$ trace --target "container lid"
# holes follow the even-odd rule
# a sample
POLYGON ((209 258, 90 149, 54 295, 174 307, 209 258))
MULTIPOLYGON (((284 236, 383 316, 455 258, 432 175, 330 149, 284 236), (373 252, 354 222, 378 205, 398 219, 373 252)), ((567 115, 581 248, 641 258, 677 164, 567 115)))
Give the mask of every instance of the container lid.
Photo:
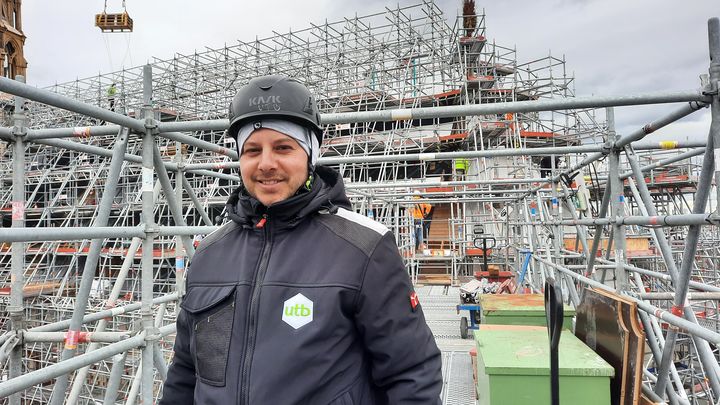
MULTIPOLYGON (((515 325, 480 325, 479 330, 474 333, 476 343, 478 351, 478 359, 482 361, 486 373, 490 375, 550 375, 550 355, 547 328, 535 326, 515 325)), ((558 354, 559 364, 559 374, 565 376, 614 376, 614 369, 610 365, 569 331, 564 330, 561 335, 558 354)))
MULTIPOLYGON (((536 316, 545 314, 544 298, 543 294, 485 294, 480 296, 482 310, 484 316, 536 316)), ((575 309, 566 305, 564 307, 564 317, 575 316, 575 309)))

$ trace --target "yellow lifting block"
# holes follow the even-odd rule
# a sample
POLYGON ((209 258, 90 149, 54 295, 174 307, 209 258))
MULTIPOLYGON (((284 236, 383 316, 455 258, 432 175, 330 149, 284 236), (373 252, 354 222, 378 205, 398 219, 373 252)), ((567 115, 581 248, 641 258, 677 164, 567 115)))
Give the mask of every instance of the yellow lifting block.
POLYGON ((95 19, 95 25, 100 28, 104 32, 133 32, 133 21, 130 17, 127 12, 121 13, 106 13, 104 12, 100 14, 96 14, 95 19))

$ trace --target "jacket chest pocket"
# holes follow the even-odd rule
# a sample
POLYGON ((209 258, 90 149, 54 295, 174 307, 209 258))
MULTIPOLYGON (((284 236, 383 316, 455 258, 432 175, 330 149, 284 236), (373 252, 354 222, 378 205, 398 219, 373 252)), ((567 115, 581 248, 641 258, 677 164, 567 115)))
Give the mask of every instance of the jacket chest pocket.
POLYGON ((233 326, 235 315, 235 286, 209 287, 191 287, 180 306, 192 316, 192 349, 198 378, 204 383, 215 386, 224 386, 233 326))

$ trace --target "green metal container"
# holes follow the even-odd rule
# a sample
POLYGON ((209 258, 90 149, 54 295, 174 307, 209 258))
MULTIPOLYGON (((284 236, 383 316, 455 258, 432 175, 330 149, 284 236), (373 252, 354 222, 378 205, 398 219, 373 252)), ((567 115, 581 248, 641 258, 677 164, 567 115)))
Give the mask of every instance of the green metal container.
MULTIPOLYGON (((477 387, 480 405, 539 405, 550 404, 550 361, 547 329, 543 327, 512 325, 481 325, 479 330, 474 333, 477 347, 477 387)), ((610 405, 610 380, 614 374, 613 368, 569 331, 563 331, 559 345, 559 368, 560 404, 610 405)))
MULTIPOLYGON (((487 294, 481 296, 480 303, 482 310, 482 324, 507 325, 523 325, 546 326, 546 319, 544 303, 544 298, 542 294, 487 294)), ((564 310, 563 329, 572 330, 572 319, 575 315, 575 311, 572 307, 564 306, 564 310)))

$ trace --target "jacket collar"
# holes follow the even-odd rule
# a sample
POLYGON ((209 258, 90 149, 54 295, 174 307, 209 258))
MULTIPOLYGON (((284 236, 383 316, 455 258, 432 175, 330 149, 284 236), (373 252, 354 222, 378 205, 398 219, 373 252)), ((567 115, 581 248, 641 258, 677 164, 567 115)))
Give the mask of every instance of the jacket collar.
POLYGON ((339 207, 350 209, 350 204, 347 198, 342 180, 338 172, 326 167, 321 166, 316 168, 314 181, 310 190, 302 189, 292 197, 266 207, 254 197, 250 196, 242 185, 232 193, 226 205, 229 218, 235 222, 246 227, 255 226, 263 216, 267 215, 269 221, 272 221, 274 229, 290 228, 295 226, 308 216, 324 209, 332 211, 339 207))

